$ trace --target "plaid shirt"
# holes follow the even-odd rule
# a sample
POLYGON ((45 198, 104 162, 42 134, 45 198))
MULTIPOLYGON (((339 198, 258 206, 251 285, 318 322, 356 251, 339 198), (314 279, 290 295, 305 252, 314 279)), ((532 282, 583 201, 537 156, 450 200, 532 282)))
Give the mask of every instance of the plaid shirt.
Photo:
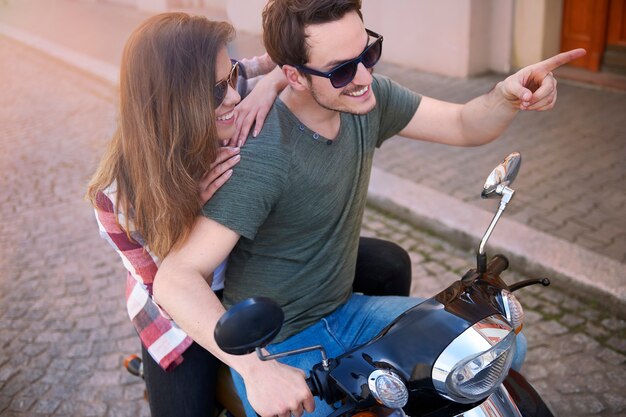
MULTIPOLYGON (((119 224, 125 224, 124 213, 116 212, 116 183, 97 194, 95 212, 101 236, 111 244, 121 258, 127 271, 126 282, 126 302, 128 314, 146 350, 163 369, 169 371, 182 362, 184 351, 194 342, 158 305, 152 297, 152 286, 159 264, 159 260, 144 243, 143 237, 135 230, 130 220, 129 223, 131 239, 119 224)), ((244 98, 261 76, 273 69, 275 65, 266 54, 255 58, 241 60, 242 74, 237 82, 240 96, 244 98)), ((222 290, 225 272, 225 262, 213 273, 212 290, 222 290)))
MULTIPOLYGON (((97 194, 95 212, 101 236, 111 244, 118 254, 127 270, 126 285, 126 304, 128 314, 140 338, 142 343, 149 353, 164 370, 170 370, 183 361, 182 353, 194 342, 157 304, 152 297, 152 286, 158 267, 159 261, 144 244, 141 235, 132 228, 132 222, 128 222, 131 233, 131 239, 119 224, 124 222, 124 217, 122 213, 116 213, 116 185, 114 184, 97 194)), ((212 287, 214 291, 222 289, 224 276, 225 264, 221 264, 215 272, 212 287)))

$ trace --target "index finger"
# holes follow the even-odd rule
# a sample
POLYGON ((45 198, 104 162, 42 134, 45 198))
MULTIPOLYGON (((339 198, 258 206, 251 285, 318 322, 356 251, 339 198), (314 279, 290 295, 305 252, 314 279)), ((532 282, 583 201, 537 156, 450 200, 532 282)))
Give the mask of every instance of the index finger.
POLYGON ((539 63, 538 64, 548 73, 563 65, 564 65, 574 60, 584 56, 586 54, 586 50, 582 48, 571 50, 566 52, 560 53, 539 63))

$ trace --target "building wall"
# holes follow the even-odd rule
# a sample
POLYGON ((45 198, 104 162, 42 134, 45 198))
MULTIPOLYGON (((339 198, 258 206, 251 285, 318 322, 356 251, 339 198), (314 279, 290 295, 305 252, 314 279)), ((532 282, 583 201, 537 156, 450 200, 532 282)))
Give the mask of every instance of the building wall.
POLYGON ((517 0, 515 4, 512 64, 513 68, 520 68, 545 59, 559 52, 560 48, 563 6, 563 0, 535 0, 529 1, 517 0))
MULTIPOLYGON (((103 1, 111 3, 121 4, 126 6, 133 7, 139 10, 156 13, 163 12, 177 8, 190 9, 207 7, 212 9, 225 10, 226 6, 227 0, 82 0, 85 1, 103 1)), ((240 6, 250 0, 240 0, 239 2, 240 6)))
POLYGON ((363 12, 366 25, 385 36, 384 57, 386 61, 427 71, 454 76, 464 76, 468 73, 470 30, 471 0, 425 0, 418 2, 411 0, 394 0, 392 4, 381 0, 363 0, 363 12))
MULTIPOLYGON (((363 0, 363 14, 367 26, 385 36, 383 60, 429 72, 458 77, 467 77, 491 71, 506 73, 514 69, 545 59, 559 51, 563 0, 363 0)), ((135 6, 140 9, 155 12, 164 11, 171 7, 207 7, 224 11, 238 31, 256 34, 261 34, 261 12, 266 0, 104 0, 135 6)))
POLYGON ((512 45, 514 10, 514 0, 504 0, 500 1, 491 2, 482 8, 489 7, 492 11, 489 22, 485 22, 490 31, 484 31, 488 36, 483 45, 489 45, 489 50, 487 68, 491 71, 502 73, 510 72, 511 66, 512 45))
POLYGON ((514 0, 422 0, 418 2, 411 0, 395 0, 391 3, 380 0, 364 0, 364 17, 369 27, 375 27, 371 20, 380 24, 380 30, 389 41, 385 43, 385 60, 430 72, 459 77, 466 77, 491 71, 508 72, 510 68, 511 42, 513 23, 514 0))
MULTIPOLYGON (((384 59, 390 62, 431 72, 460 77, 465 77, 489 71, 507 72, 510 68, 511 43, 513 12, 513 0, 393 0, 393 2, 381 0, 363 0, 363 14, 367 27, 385 36, 384 59)), ((237 29, 253 33, 261 33, 261 20, 260 16, 265 0, 246 0, 246 8, 241 7, 241 0, 227 0, 227 9, 229 17, 237 29)))
POLYGON ((267 1, 268 0, 245 0, 245 7, 241 7, 241 1, 233 0, 224 0, 227 13, 229 19, 233 24, 237 31, 243 31, 255 34, 262 34, 262 22, 261 15, 263 8, 267 1))

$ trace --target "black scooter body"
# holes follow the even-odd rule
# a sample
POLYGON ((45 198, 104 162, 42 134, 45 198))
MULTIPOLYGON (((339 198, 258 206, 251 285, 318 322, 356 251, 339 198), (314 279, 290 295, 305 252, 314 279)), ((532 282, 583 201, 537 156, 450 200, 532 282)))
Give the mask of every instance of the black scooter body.
MULTIPOLYGON (((471 269, 462 280, 456 282, 442 292, 407 311, 397 318, 376 337, 365 344, 333 360, 329 371, 318 365, 312 370, 313 379, 324 384, 319 390, 322 397, 330 404, 345 398, 359 409, 366 409, 375 405, 368 386, 368 376, 377 369, 391 369, 405 381, 409 392, 409 401, 403 409, 407 415, 453 416, 473 408, 480 403, 460 404, 442 397, 432 384, 432 368, 438 357, 454 339, 475 323, 491 315, 502 315, 502 309, 496 296, 505 285, 495 273, 494 264, 507 258, 497 256, 487 269, 488 273, 480 274, 471 269)), ((544 402, 521 374, 511 371, 504 384, 506 388, 512 390, 511 395, 524 416, 552 416, 544 402)))

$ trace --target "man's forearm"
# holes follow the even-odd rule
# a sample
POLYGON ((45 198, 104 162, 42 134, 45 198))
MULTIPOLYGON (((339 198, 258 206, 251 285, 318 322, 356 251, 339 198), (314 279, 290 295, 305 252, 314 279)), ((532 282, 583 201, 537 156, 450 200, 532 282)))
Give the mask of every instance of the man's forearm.
POLYGON ((213 335, 215 327, 224 310, 220 302, 200 274, 195 273, 171 262, 165 262, 159 270, 153 293, 157 299, 184 331, 195 341, 214 355, 218 359, 237 371, 243 378, 251 405, 261 416, 271 416, 291 414, 303 408, 310 412, 314 409, 313 397, 304 379, 304 374, 301 370, 273 361, 263 362, 254 353, 240 356, 229 355, 218 347, 213 335))
POLYGON ((530 111, 547 111, 554 107, 557 95, 557 83, 552 74, 553 70, 585 54, 585 49, 577 49, 556 55, 538 63, 523 68, 497 84, 492 91, 463 105, 445 102, 423 96, 420 105, 406 127, 399 134, 410 138, 457 146, 475 146, 490 142, 502 134, 512 121, 519 110, 530 111))
POLYGON ((216 324, 225 311, 220 301, 214 293, 205 279, 200 275, 191 271, 180 268, 176 269, 174 265, 164 262, 159 269, 154 285, 154 295, 157 302, 172 318, 193 340, 206 349, 223 362, 243 373, 253 366, 258 360, 255 355, 239 356, 228 355, 219 348, 213 336, 216 324))
POLYGON ((468 147, 481 145, 492 141, 502 134, 514 118, 518 111, 514 104, 504 98, 499 91, 501 86, 497 85, 493 90, 464 104, 449 103, 424 96, 414 116, 400 134, 409 138, 456 146, 468 147))
POLYGON ((210 279, 207 279, 227 256, 235 245, 239 237, 235 232, 203 216, 198 216, 188 237, 173 248, 162 261, 158 268, 153 285, 153 292, 155 300, 192 339, 228 363, 228 360, 217 346, 213 337, 213 331, 217 322, 225 310, 220 301, 210 288, 210 279))
POLYGON ((501 83, 498 83, 491 91, 470 101, 463 106, 460 113, 460 123, 464 146, 476 146, 491 142, 497 138, 503 133, 513 120, 519 111, 515 104, 505 98, 501 92, 501 83))

